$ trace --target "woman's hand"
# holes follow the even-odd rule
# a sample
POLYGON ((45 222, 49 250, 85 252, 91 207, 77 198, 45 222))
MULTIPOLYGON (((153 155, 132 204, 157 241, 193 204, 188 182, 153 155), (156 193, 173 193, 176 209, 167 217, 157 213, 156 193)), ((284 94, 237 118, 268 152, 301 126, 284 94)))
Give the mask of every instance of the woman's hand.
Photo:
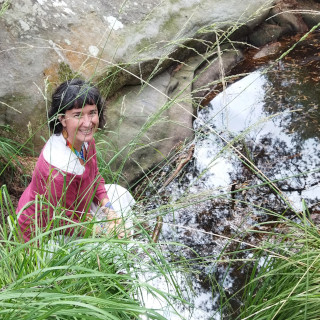
POLYGON ((113 209, 104 207, 103 209, 102 207, 103 215, 103 222, 99 222, 95 227, 95 233, 98 235, 102 236, 111 235, 115 235, 120 239, 124 238, 126 234, 125 233, 125 224, 124 224, 122 219, 118 217, 116 212, 113 209))

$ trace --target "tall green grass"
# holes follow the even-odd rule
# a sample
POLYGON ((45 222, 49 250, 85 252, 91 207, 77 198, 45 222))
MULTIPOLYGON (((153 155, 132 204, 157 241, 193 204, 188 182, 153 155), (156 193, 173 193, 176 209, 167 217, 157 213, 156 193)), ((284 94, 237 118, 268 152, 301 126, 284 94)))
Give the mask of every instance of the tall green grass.
POLYGON ((20 163, 18 159, 18 156, 22 154, 21 149, 22 149, 18 142, 11 138, 10 137, 10 136, 14 136, 14 132, 10 126, 0 125, 0 134, 1 132, 0 141, 0 177, 8 166, 10 168, 15 168, 15 167, 20 165, 20 163))
POLYGON ((253 266, 252 271, 247 283, 242 292, 243 298, 243 302, 238 319, 308 319, 319 319, 320 290, 319 285, 320 255, 320 236, 319 227, 311 219, 306 205, 304 202, 304 208, 298 221, 289 220, 282 217, 278 217, 278 225, 271 234, 268 239, 259 245, 259 248, 253 257, 256 262, 253 266))
MULTIPOLYGON (((167 262, 157 245, 150 241, 142 227, 136 233, 136 239, 120 240, 112 236, 101 238, 94 237, 90 234, 80 238, 75 235, 67 237, 60 234, 66 228, 61 221, 65 219, 63 214, 57 214, 53 220, 55 224, 41 230, 36 229, 34 237, 27 243, 23 243, 20 239, 16 213, 5 186, 0 188, 0 205, 2 221, 0 228, 0 319, 73 319, 140 319, 141 315, 149 319, 165 319, 162 310, 144 306, 143 296, 151 295, 155 301, 160 300, 172 308, 174 313, 173 301, 182 301, 177 284, 174 279, 174 267, 167 262), (171 290, 170 294, 155 287, 149 282, 155 277, 162 277, 167 285, 171 290), (6 216, 2 213, 5 209, 10 214, 6 216)), ((87 222, 76 224, 68 223, 77 230, 81 228, 88 228, 91 223, 87 222)), ((45 200, 38 199, 40 207, 46 205, 45 200)))
POLYGON ((3 16, 8 9, 10 5, 10 0, 6 0, 1 4, 0 11, 0 19, 3 16))

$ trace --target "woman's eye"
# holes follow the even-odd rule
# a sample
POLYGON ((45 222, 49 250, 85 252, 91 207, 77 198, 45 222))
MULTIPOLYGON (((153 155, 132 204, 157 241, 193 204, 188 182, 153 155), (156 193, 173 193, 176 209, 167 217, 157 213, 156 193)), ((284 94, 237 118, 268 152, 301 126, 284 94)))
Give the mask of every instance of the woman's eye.
POLYGON ((73 117, 78 119, 81 118, 81 114, 74 114, 73 117))

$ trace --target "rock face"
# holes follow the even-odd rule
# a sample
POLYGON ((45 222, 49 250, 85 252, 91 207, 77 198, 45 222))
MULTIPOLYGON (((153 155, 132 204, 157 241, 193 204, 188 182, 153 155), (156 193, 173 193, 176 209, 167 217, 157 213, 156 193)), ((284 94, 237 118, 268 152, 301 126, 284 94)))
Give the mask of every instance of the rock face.
MULTIPOLYGON (((113 0, 78 1, 74 0, 15 0, 0 18, 0 50, 1 66, 0 89, 0 125, 13 125, 21 139, 26 141, 28 129, 35 134, 33 141, 38 149, 42 142, 39 135, 49 136, 46 121, 46 105, 50 102, 43 98, 60 82, 73 75, 79 75, 87 79, 94 79, 108 98, 107 124, 108 138, 114 147, 113 152, 122 151, 114 164, 117 168, 125 158, 124 177, 129 183, 164 159, 176 144, 192 137, 192 120, 194 115, 192 91, 198 88, 192 84, 196 69, 201 66, 205 78, 197 77, 197 84, 205 88, 205 81, 218 79, 221 75, 214 67, 213 75, 202 65, 208 61, 222 55, 215 44, 227 38, 245 41, 250 33, 259 32, 259 27, 268 15, 274 1, 256 0, 247 1, 245 6, 237 0, 146 0, 121 2, 113 0)), ((232 66, 235 58, 228 53, 224 61, 226 66, 232 66)), ((292 30, 293 18, 286 15, 284 25, 290 24, 292 30)), ((308 21, 312 24, 318 18, 313 16, 308 21)), ((238 57, 242 54, 235 50, 234 54, 238 57)), ((280 28, 285 28, 280 22, 276 21, 280 28)))

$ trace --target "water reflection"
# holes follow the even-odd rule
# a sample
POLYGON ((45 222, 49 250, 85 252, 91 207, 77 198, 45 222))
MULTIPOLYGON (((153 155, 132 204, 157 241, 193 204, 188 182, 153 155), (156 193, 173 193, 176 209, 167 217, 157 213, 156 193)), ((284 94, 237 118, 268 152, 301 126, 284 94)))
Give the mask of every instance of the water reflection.
MULTIPOLYGON (((199 112, 199 118, 195 122, 194 127, 201 133, 198 137, 195 150, 196 166, 199 172, 204 172, 205 185, 210 188, 215 188, 220 185, 221 175, 226 188, 234 182, 243 184, 246 180, 248 185, 254 186, 272 180, 277 187, 278 193, 282 192, 284 200, 288 199, 293 209, 300 210, 302 198, 307 198, 311 205, 319 202, 320 191, 319 182, 319 155, 320 151, 317 124, 314 128, 311 122, 307 127, 300 115, 301 103, 291 104, 289 109, 285 104, 276 103, 272 98, 274 94, 275 87, 270 80, 270 74, 257 70, 246 77, 233 84, 215 98, 207 109, 199 112), (216 160, 210 155, 222 153, 216 160), (246 158, 241 158, 240 153, 246 158), (211 127, 217 134, 213 133, 211 127), (225 145, 225 150, 221 147, 225 145)), ((285 206, 289 204, 284 201, 285 206)))
MULTIPOLYGON (((168 248, 173 256, 177 255, 189 259, 201 257, 205 263, 194 266, 200 274, 194 284, 198 288, 194 301, 195 307, 193 319, 218 319, 227 317, 219 312, 220 295, 213 285, 216 280, 224 289, 227 297, 241 287, 241 280, 246 274, 245 270, 236 271, 235 267, 229 268, 227 264, 218 262, 221 252, 236 250, 238 246, 243 248, 247 245, 256 244, 258 239, 245 233, 248 229, 258 228, 257 223, 268 220, 270 212, 294 216, 301 208, 302 199, 305 199, 311 212, 319 210, 320 187, 319 160, 320 151, 317 124, 314 128, 310 122, 307 128, 302 120, 300 108, 304 108, 297 97, 298 104, 291 104, 289 108, 271 98, 275 95, 276 86, 272 82, 274 74, 258 70, 231 85, 214 99, 207 108, 200 111, 193 125, 197 134, 195 141, 194 162, 189 165, 184 178, 173 182, 167 189, 167 196, 177 204, 173 214, 166 215, 161 239, 185 244, 190 248, 178 247, 168 248), (197 300, 197 296, 212 292, 211 303, 197 300), (243 238, 244 243, 231 243, 229 238, 243 238), (182 208, 177 209, 179 203, 183 203, 182 208)), ((235 298, 230 301, 236 308, 240 302, 235 298)))
MULTIPOLYGON (((264 230, 260 223, 270 219, 270 214, 284 214, 294 219, 302 208, 302 200, 305 200, 311 214, 320 214, 320 168, 319 164, 320 154, 320 116, 318 107, 320 97, 318 88, 320 60, 314 49, 319 43, 317 34, 311 37, 308 41, 298 45, 294 51, 279 63, 262 66, 259 61, 259 68, 240 80, 230 85, 226 90, 215 97, 207 108, 200 110, 194 124, 196 134, 195 141, 194 159, 184 170, 184 175, 170 183, 165 192, 165 200, 172 205, 171 212, 164 217, 164 223, 160 241, 181 243, 187 246, 167 246, 172 259, 184 257, 193 267, 197 274, 193 281, 194 294, 192 311, 181 309, 181 314, 195 320, 224 319, 234 319, 233 315, 220 312, 221 296, 217 287, 217 282, 223 288, 224 294, 227 298, 242 287, 247 271, 219 260, 222 253, 236 251, 240 248, 249 248, 259 242, 259 234, 247 233, 249 229, 264 230)), ((241 302, 234 296, 230 302, 235 311, 241 302)), ((244 259, 249 256, 236 256, 244 259)))
POLYGON ((282 127, 287 129, 288 134, 296 132, 295 139, 300 140, 299 144, 310 138, 320 138, 320 112, 318 108, 320 101, 320 88, 318 84, 319 79, 319 75, 314 75, 314 72, 319 73, 320 69, 319 61, 311 61, 306 65, 299 66, 289 60, 289 56, 282 64, 283 66, 281 70, 275 69, 266 73, 267 82, 265 88, 267 94, 265 96, 265 110, 271 114, 295 109, 297 111, 287 114, 287 117, 283 119, 282 127))

